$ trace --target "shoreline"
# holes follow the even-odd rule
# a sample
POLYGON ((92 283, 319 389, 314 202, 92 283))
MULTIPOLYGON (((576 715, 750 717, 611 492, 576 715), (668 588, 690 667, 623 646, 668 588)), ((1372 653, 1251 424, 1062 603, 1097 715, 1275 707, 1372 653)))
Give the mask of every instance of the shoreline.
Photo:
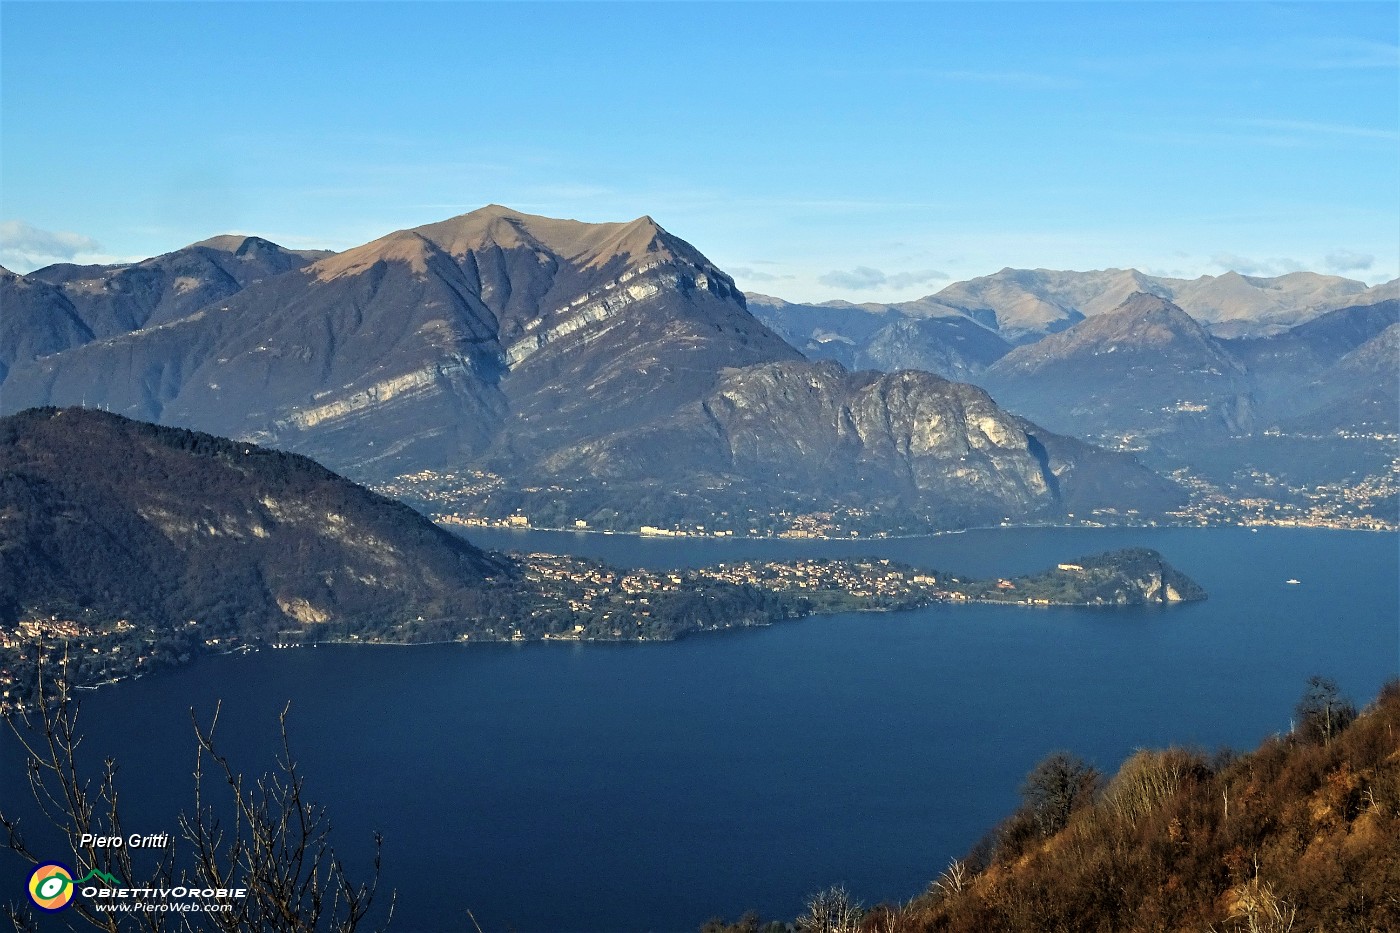
POLYGON ((1220 530, 1235 529, 1257 531, 1261 529, 1284 529, 1292 531, 1305 531, 1392 534, 1400 532, 1400 524, 1387 527, 1356 527, 1320 526, 1274 523, 1244 524, 1184 524, 1168 523, 1146 524, 1044 524, 984 525, 911 534, 875 533, 857 536, 808 535, 798 536, 736 534, 720 536, 696 534, 653 535, 630 531, 583 528, 491 525, 468 525, 458 522, 429 518, 431 522, 444 530, 467 537, 474 530, 514 533, 551 533, 624 537, 671 541, 756 541, 789 542, 813 541, 858 543, 869 542, 914 540, 958 535, 980 531, 1075 530, 1166 530, 1175 529, 1220 530))
MULTIPOLYGON (((952 593, 903 605, 832 606, 820 604, 800 614, 757 620, 719 620, 730 624, 665 634, 655 632, 648 636, 635 634, 613 637, 578 636, 571 632, 534 633, 520 637, 492 635, 469 631, 469 637, 451 636, 446 638, 373 640, 366 638, 335 637, 302 641, 266 641, 254 644, 246 643, 198 653, 191 661, 202 657, 337 644, 406 647, 417 645, 436 645, 505 644, 546 642, 635 644, 646 642, 674 642, 698 635, 740 631, 747 628, 766 628, 782 622, 797 621, 815 616, 885 612, 903 612, 962 603, 1023 608, 1079 608, 1103 611, 1132 611, 1165 609, 1195 600, 1188 599, 1177 602, 1158 602, 1148 599, 1119 602, 1078 600, 1041 600, 1034 597, 1016 598, 988 598, 983 595, 952 596, 952 593)), ((855 549, 878 548, 881 541, 920 539, 963 534, 975 530, 1024 532, 1033 529, 1044 529, 1048 532, 1062 532, 1077 528, 1111 528, 1130 537, 1146 529, 1173 528, 1199 533, 1218 533, 1215 529, 1196 526, 1106 526, 1058 525, 998 526, 950 530, 931 535, 889 536, 882 539, 824 539, 829 540, 853 540, 855 549)), ((545 531, 556 533, 567 531, 572 534, 627 534, 629 542, 647 536, 620 532, 605 532, 595 529, 552 529, 520 528, 519 544, 527 548, 535 544, 529 541, 529 533, 545 531)), ((134 680, 159 671, 141 670, 103 679, 96 683, 74 684, 74 688, 87 692, 127 680, 134 680)), ((806 593, 816 597, 819 604, 841 600, 839 589, 827 591, 827 599, 823 600, 818 594, 823 591, 794 589, 773 589, 775 595, 801 596, 806 593)), ((568 556, 567 539, 559 539, 560 548, 544 548, 568 556)), ((805 539, 743 538, 748 541, 805 540, 805 539)), ((505 551, 512 542, 500 542, 493 545, 505 551)), ((737 539, 727 536, 716 540, 725 542, 737 539)), ((1236 527, 1243 531, 1242 526, 1216 526, 1217 528, 1236 527)), ((1285 531, 1295 532, 1301 529, 1289 527, 1285 531)), ((1325 531, 1349 530, 1345 529, 1319 529, 1325 531)), ((722 543, 717 550, 728 550, 722 543)), ((721 554, 714 559, 723 560, 725 555, 721 554)))
POLYGON ((766 629, 781 624, 839 615, 890 614, 915 611, 935 606, 982 605, 1029 609, 1072 608, 1113 611, 1120 610, 1163 609, 1200 600, 1161 604, 1129 604, 1074 602, 1052 602, 1036 603, 968 597, 963 599, 943 598, 904 607, 843 608, 831 611, 814 610, 798 616, 681 633, 671 638, 582 638, 575 637, 462 638, 415 641, 379 641, 338 639, 292 643, 243 644, 236 648, 200 654, 178 667, 154 671, 144 671, 92 684, 74 684, 72 689, 90 692, 185 667, 207 658, 254 654, 264 651, 280 651, 331 646, 362 647, 406 647, 500 645, 528 645, 552 643, 603 645, 672 644, 692 637, 734 633, 749 629, 766 629))

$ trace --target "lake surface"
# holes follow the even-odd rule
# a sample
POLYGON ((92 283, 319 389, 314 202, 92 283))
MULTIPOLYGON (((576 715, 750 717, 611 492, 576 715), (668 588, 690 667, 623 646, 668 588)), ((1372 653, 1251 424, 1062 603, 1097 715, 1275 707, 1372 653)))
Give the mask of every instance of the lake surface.
MULTIPOLYGON (((1400 670, 1400 553, 1395 535, 1283 529, 984 530, 934 538, 859 542, 654 540, 621 536, 496 532, 471 536, 485 546, 572 552, 628 565, 685 566, 758 557, 882 555, 954 573, 1007 575, 1123 545, 1153 546, 1210 592, 1209 601, 1160 611, 940 605, 906 613, 832 616, 666 644, 329 647, 206 659, 184 670, 86 695, 84 718, 93 760, 110 753, 121 760, 129 831, 175 831, 173 812, 187 799, 193 755, 188 709, 207 715, 222 698, 221 746, 250 773, 269 767, 279 710, 290 699, 292 740, 313 795, 334 815, 336 845, 352 866, 362 867, 374 829, 386 834, 384 881, 399 891, 394 931, 469 930, 468 907, 486 930, 694 930, 709 917, 757 908, 767 916, 793 917, 807 892, 840 882, 865 902, 911 897, 1014 807, 1021 776, 1051 750, 1070 749, 1109 771, 1137 747, 1182 743, 1243 748, 1289 726, 1289 716, 1309 674, 1329 675, 1362 704, 1400 670)), ((22 796, 15 744, 7 735, 0 798, 8 808, 22 796)), ((27 871, 5 859, 5 891, 17 892, 27 871)))

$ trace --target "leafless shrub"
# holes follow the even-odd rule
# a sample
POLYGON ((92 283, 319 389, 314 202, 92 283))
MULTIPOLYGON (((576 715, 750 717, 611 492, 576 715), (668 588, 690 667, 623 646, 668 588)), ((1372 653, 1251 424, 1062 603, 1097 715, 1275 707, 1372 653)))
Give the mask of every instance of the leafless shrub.
POLYGON ((1234 888, 1231 892, 1231 905, 1229 917, 1239 923, 1239 929, 1248 933, 1290 933, 1296 920, 1297 908, 1275 894, 1270 884, 1261 881, 1256 877, 1234 888))
POLYGON ((953 897, 962 893, 970 879, 970 873, 965 863, 959 859, 953 858, 949 863, 943 874, 933 882, 932 889, 940 893, 945 897, 953 897))
POLYGON ((851 898, 843 886, 834 886, 810 896, 806 905, 807 911, 796 920, 797 929, 803 933, 858 933, 863 915, 861 904, 851 898))
POLYGON ((1183 781, 1197 762, 1194 756, 1179 749, 1168 749, 1164 751, 1139 750, 1125 762, 1108 786, 1104 799, 1117 816, 1134 826, 1154 812, 1167 800, 1177 793, 1183 781))
MULTIPOLYGON (((373 868, 368 883, 353 883, 330 845, 331 824, 324 809, 307 798, 304 780, 289 744, 286 709, 281 716, 281 752, 275 770, 254 781, 246 780, 217 749, 213 741, 218 711, 206 729, 195 719, 196 758, 194 774, 195 811, 178 819, 182 837, 193 849, 192 863, 177 867, 174 846, 166 848, 151 873, 138 881, 129 848, 82 845, 81 840, 123 835, 116 761, 107 759, 96 779, 85 776, 79 753, 78 705, 67 680, 60 676, 47 685, 42 664, 39 671, 39 695, 53 698, 6 720, 24 747, 29 788, 42 816, 70 840, 72 866, 82 875, 94 869, 123 879, 129 887, 161 888, 244 889, 246 897, 226 897, 211 901, 228 909, 198 913, 143 911, 120 914, 124 923, 152 933, 213 929, 226 933, 353 933, 367 927, 380 876, 379 839, 376 835, 373 868), (211 802, 212 784, 224 784, 228 799, 220 808, 211 802)), ((0 811, 5 846, 35 865, 42 861, 25 841, 19 819, 0 811)), ((95 928, 117 933, 117 914, 96 911, 82 898, 74 898, 71 909, 95 928)), ((17 930, 33 929, 33 918, 15 906, 7 909, 17 930)), ((393 915, 392 898, 380 930, 393 915)))

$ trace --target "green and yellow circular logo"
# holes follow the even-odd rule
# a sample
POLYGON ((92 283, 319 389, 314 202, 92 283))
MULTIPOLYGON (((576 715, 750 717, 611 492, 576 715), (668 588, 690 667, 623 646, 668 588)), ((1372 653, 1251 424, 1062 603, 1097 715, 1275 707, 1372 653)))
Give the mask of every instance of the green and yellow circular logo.
POLYGON ((29 897, 39 909, 52 912, 66 908, 72 900, 74 893, 73 873, 67 866, 57 862, 49 862, 38 865, 31 874, 28 884, 29 897))

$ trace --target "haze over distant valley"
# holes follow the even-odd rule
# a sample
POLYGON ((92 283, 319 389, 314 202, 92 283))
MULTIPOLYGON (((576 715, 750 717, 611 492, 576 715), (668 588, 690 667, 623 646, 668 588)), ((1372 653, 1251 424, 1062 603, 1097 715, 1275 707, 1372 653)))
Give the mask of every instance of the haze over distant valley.
POLYGON ((1351 525, 1394 524, 1395 516, 1397 419, 1400 407, 1394 332, 1400 319, 1400 280, 1369 287, 1360 281, 1300 272, 1267 279, 1230 274, 1190 281, 1163 279, 1124 269, 1082 273, 1006 269, 991 276, 952 285, 924 299, 893 305, 829 302, 808 306, 754 293, 747 296, 754 314, 810 357, 884 371, 918 367, 982 386, 1001 404, 1047 427, 1114 449, 1132 452, 1193 490, 1193 504, 1182 520, 1351 525))

